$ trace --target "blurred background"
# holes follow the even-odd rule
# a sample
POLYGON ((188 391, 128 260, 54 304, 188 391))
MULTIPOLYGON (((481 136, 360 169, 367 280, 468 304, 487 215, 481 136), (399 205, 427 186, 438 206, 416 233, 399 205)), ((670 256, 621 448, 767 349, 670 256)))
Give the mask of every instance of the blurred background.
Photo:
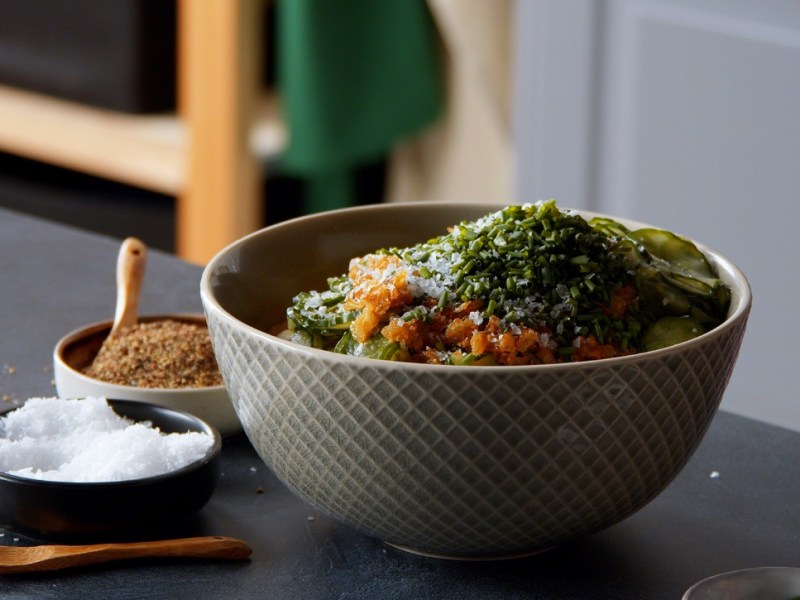
POLYGON ((694 238, 732 259, 746 272, 754 289, 754 307, 742 354, 722 407, 800 431, 800 401, 791 400, 796 386, 794 336, 800 334, 800 318, 792 303, 800 294, 795 265, 800 192, 800 4, 795 0, 278 0, 5 0, 0 5, 0 205, 119 237, 134 235, 200 265, 226 244, 257 228, 294 216, 353 205, 382 202, 460 200, 508 203, 555 197, 561 206, 583 208, 648 222, 694 238))

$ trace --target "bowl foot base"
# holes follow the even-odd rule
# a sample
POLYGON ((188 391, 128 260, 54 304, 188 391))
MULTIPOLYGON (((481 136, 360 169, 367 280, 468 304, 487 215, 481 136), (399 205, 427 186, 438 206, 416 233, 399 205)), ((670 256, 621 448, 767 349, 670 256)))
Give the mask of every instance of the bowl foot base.
POLYGON ((447 560, 470 561, 497 561, 512 560, 529 557, 549 551, 553 547, 547 547, 533 550, 504 554, 480 555, 465 555, 440 553, 428 551, 392 543, 388 542, 383 542, 387 545, 401 551, 425 557, 447 560))

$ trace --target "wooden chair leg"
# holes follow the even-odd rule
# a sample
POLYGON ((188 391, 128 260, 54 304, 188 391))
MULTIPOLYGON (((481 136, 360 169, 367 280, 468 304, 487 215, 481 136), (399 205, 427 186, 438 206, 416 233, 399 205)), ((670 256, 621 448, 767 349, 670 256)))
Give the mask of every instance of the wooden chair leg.
POLYGON ((191 262, 203 264, 225 245, 261 226, 263 216, 261 172, 250 143, 259 84, 261 49, 264 42, 259 11, 262 7, 260 0, 179 0, 179 113, 186 130, 186 184, 176 203, 176 243, 178 255, 191 262))

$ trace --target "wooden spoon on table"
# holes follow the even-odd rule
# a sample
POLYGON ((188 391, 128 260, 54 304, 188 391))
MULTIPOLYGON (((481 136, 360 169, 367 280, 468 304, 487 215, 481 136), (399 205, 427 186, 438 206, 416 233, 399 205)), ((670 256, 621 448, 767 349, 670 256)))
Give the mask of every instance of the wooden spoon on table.
POLYGON ((114 322, 112 327, 111 334, 136 324, 138 316, 138 302, 147 259, 147 246, 137 238, 129 237, 123 242, 118 255, 116 276, 117 284, 117 301, 114 322))
POLYGON ((100 563, 138 558, 175 557, 232 560, 242 560, 248 558, 253 550, 244 542, 234 538, 218 536, 199 537, 141 542, 80 545, 43 545, 26 547, 8 546, 0 546, 0 574, 20 573, 58 570, 100 563))

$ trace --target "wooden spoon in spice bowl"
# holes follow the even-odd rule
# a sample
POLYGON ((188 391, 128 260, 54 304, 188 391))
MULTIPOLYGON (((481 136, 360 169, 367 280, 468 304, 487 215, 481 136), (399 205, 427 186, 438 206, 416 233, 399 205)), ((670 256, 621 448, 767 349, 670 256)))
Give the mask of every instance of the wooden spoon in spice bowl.
POLYGON ((111 335, 125 328, 133 326, 137 323, 139 297, 147 259, 147 246, 140 240, 132 236, 124 240, 118 255, 116 279, 117 285, 117 301, 114 322, 111 331, 111 335))
POLYGON ((114 320, 94 323, 69 333, 57 343, 54 354, 55 384, 60 397, 71 398, 92 396, 148 402, 191 413, 213 425, 226 437, 241 432, 241 425, 219 375, 210 345, 205 317, 201 314, 138 315, 139 299, 144 277, 148 251, 146 244, 131 236, 123 241, 118 254, 116 272, 117 294, 114 320), (167 341, 186 340, 185 345, 173 353, 165 354, 155 346, 156 336, 167 341), (146 383, 141 377, 120 373, 129 365, 150 365, 146 383), (172 359, 179 356, 188 357, 194 361, 190 368, 177 367, 172 359), (177 337, 179 330, 186 331, 186 327, 194 327, 195 336, 177 337), (194 379, 177 382, 174 378, 185 373, 195 375, 194 379), (130 355, 118 346, 130 343, 130 355))

